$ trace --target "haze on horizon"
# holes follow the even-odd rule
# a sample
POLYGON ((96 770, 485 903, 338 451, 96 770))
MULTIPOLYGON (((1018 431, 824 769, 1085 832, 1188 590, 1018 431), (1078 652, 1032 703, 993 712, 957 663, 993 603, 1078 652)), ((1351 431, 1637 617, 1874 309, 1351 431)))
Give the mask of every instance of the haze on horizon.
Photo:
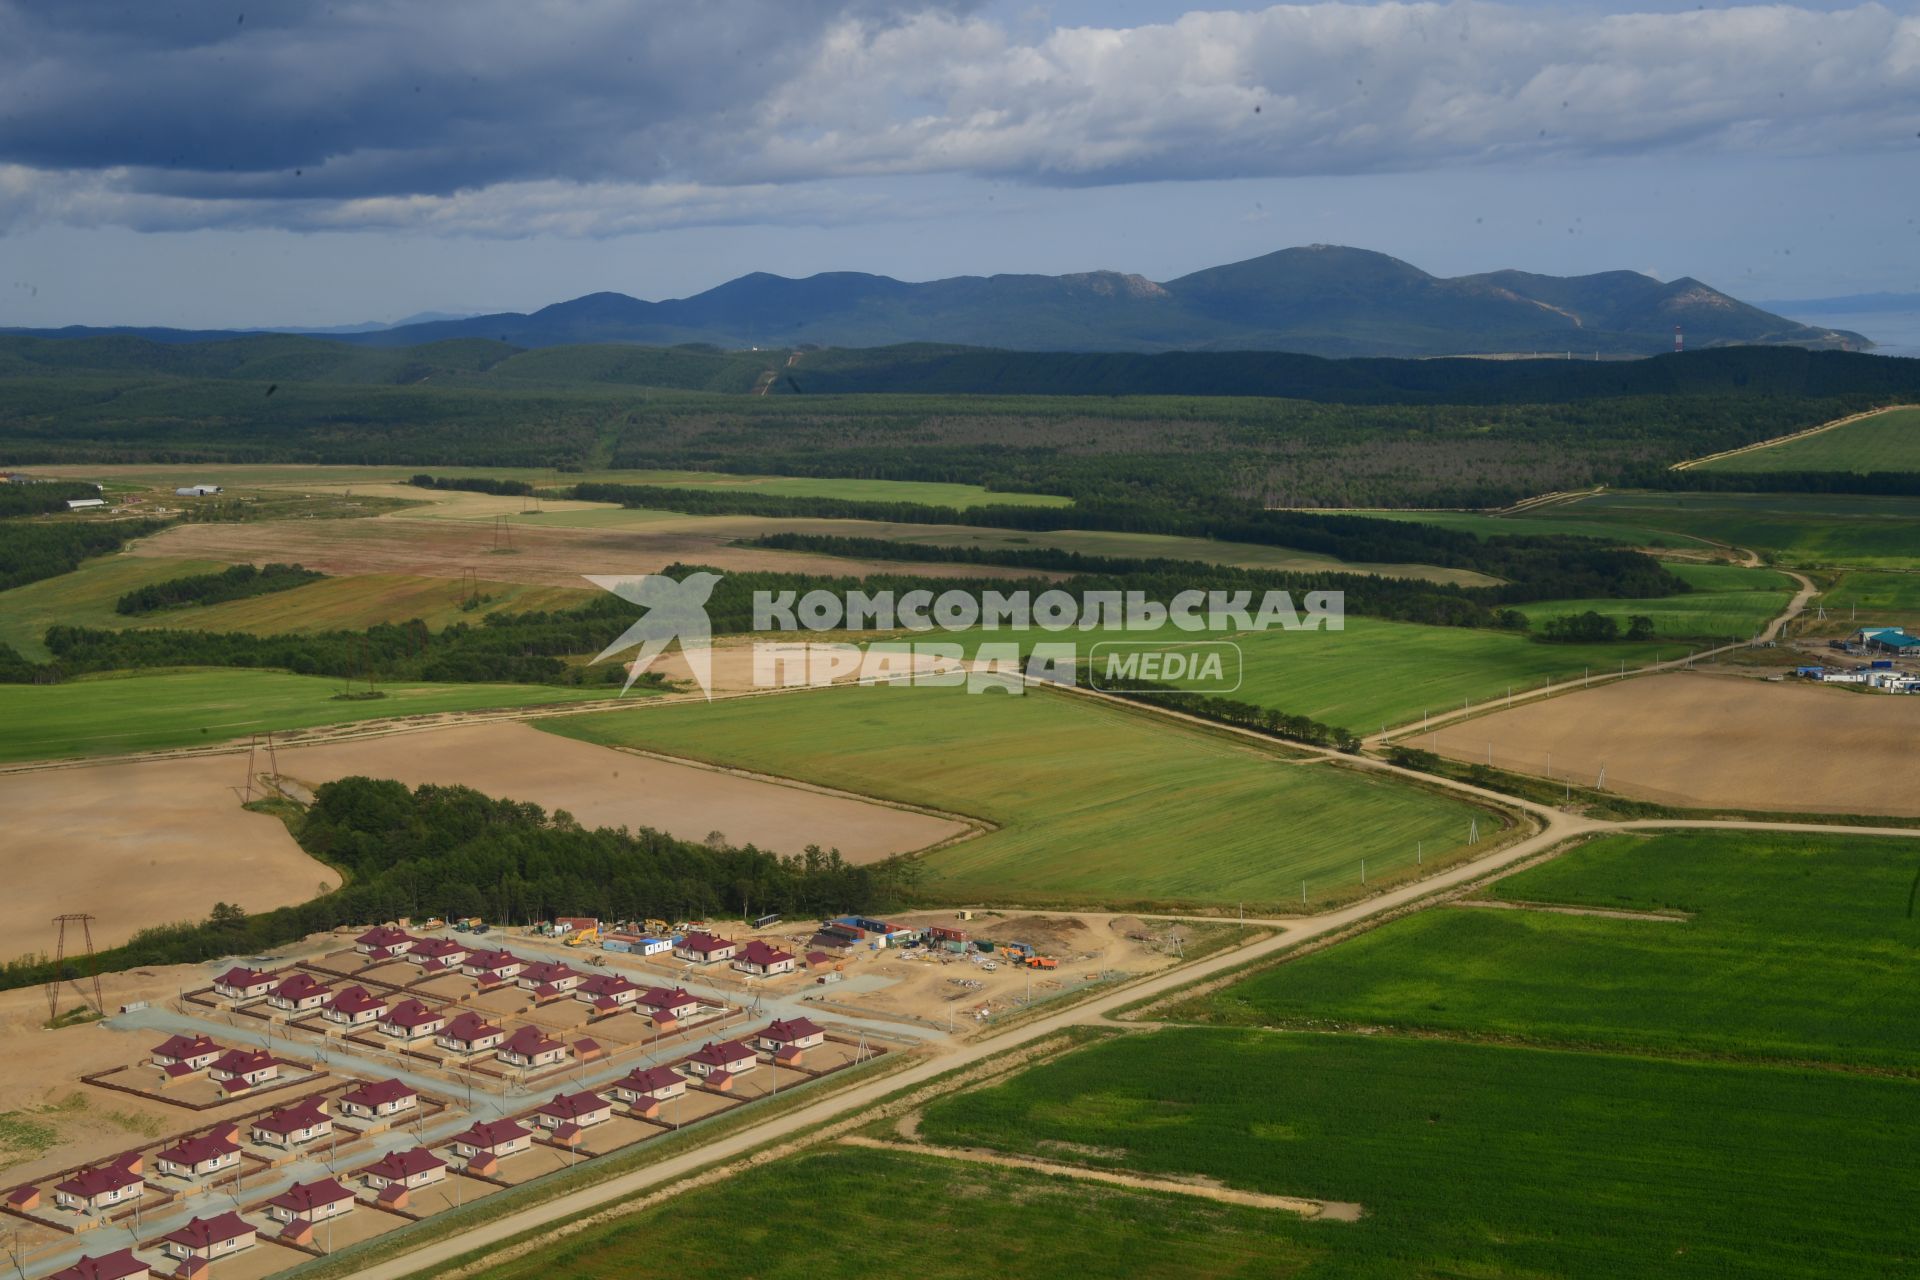
POLYGON ((1298 244, 1329 242, 1377 249, 1444 276, 1512 267, 1555 275, 1632 268, 1667 279, 1688 274, 1749 301, 1920 289, 1920 21, 1913 4, 1684 6, 1672 3, 1183 5, 1152 0, 1028 4, 1013 0, 737 0, 716 4, 476 0, 457 11, 420 3, 32 4, 0 0, 0 325, 314 326, 396 320, 420 311, 527 310, 600 289, 656 299, 692 294, 749 271, 862 270, 918 281, 952 275, 1114 269, 1161 279, 1298 244))

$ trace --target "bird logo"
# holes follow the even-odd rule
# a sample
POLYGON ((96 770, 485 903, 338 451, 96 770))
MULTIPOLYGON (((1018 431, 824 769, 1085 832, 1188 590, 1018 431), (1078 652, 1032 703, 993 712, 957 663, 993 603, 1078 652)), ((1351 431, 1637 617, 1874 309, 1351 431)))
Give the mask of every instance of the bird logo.
POLYGON ((639 651, 629 663, 624 695, 673 640, 678 640, 689 669, 707 699, 711 700, 711 625, 705 606, 721 575, 697 571, 678 581, 663 575, 582 575, 596 586, 648 611, 592 661, 597 663, 636 646, 639 651))

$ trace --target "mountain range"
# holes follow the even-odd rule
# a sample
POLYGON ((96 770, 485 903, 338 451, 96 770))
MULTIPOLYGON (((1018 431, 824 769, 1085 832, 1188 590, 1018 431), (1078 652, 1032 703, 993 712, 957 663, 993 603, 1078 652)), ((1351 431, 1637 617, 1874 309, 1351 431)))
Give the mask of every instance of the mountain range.
MULTIPOLYGON (((1561 278, 1509 270, 1445 279, 1379 252, 1313 244, 1158 282, 1119 272, 950 278, 916 284, 864 273, 835 272, 794 279, 757 271, 691 297, 654 302, 612 292, 590 294, 534 311, 442 319, 331 336, 361 346, 409 346, 455 338, 486 338, 525 348, 594 343, 709 344, 725 348, 865 347, 924 342, 1031 351, 1285 351, 1336 357, 1551 354, 1639 356, 1673 351, 1677 329, 1690 349, 1758 343, 1862 351, 1873 344, 1860 334, 1802 324, 1740 301, 1688 276, 1667 283, 1630 270, 1561 278)), ((113 331, 174 341, 232 336, 202 331, 123 329, 113 331)), ((44 337, 100 333, 98 329, 33 330, 44 337)))

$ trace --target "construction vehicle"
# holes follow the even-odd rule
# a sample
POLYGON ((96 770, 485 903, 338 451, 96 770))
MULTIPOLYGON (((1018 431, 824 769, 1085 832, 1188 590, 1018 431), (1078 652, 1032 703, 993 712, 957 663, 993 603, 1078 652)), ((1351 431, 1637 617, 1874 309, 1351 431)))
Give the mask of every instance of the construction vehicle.
POLYGON ((649 919, 644 922, 644 929, 640 931, 648 935, 657 936, 663 935, 671 931, 669 923, 661 919, 649 919))
POLYGON ((1027 958, 1025 962, 1029 969, 1053 970, 1058 968, 1059 964, 1057 959, 1050 957, 1035 955, 1027 958))
POLYGON ((584 946, 596 943, 600 940, 600 930, 596 927, 585 929, 576 929, 567 933, 564 939, 564 945, 570 948, 584 946))
POLYGON ((1035 953, 1034 948, 1029 944, 1018 942, 1009 942, 1001 944, 1001 954, 1010 958, 1016 958, 1022 961, 1032 957, 1035 953))

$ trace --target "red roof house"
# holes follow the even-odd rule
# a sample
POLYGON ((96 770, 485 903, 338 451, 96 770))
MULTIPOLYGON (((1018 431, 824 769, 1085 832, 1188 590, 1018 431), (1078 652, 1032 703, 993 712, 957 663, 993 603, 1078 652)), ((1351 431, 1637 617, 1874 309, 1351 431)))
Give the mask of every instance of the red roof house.
POLYGON ((284 1193, 269 1200, 266 1207, 269 1216, 284 1223, 321 1220, 351 1211, 357 1202, 354 1193, 336 1180, 329 1178, 306 1183, 296 1183, 284 1193))
POLYGON ((470 1054, 495 1048, 505 1040, 505 1032, 501 1027, 491 1023, 472 1011, 461 1011, 436 1035, 436 1044, 440 1047, 457 1053, 470 1054))
POLYGON ((355 939, 355 949, 372 960, 388 960, 405 953, 413 946, 414 939, 403 930, 393 926, 382 925, 369 930, 355 939))
POLYGON ((333 1022, 347 1026, 357 1026, 376 1021, 387 1012, 389 1005, 387 1000, 371 993, 356 984, 347 988, 334 997, 323 1009, 323 1017, 333 1022))
POLYGON ((499 1059, 513 1065, 529 1068, 547 1065, 564 1060, 568 1052, 566 1046, 532 1026, 522 1026, 515 1031, 498 1047, 497 1054, 499 1059))
POLYGON ((688 1083, 687 1078, 665 1067, 653 1067, 636 1070, 613 1084, 610 1088, 617 1098, 630 1105, 668 1101, 685 1093, 688 1083))
POLYGON ((277 1077, 280 1067, 279 1060, 265 1050, 236 1048, 228 1051, 210 1065, 208 1074, 229 1094, 249 1088, 277 1077))
POLYGON ((333 1123, 325 1108, 324 1099, 316 1095, 254 1121, 250 1127, 254 1142, 291 1148, 331 1134, 333 1123))
POLYGON ((235 1212, 229 1211, 215 1216, 194 1218, 184 1227, 163 1237, 164 1252, 175 1258, 215 1258, 250 1247, 256 1242, 256 1228, 235 1212))
POLYGON ((446 1177, 448 1167, 447 1162, 424 1148, 417 1147, 390 1153, 377 1162, 358 1171, 369 1186, 376 1190, 382 1190, 391 1185, 412 1188, 438 1182, 446 1177))
POLYGON ((163 1068, 177 1065, 193 1070, 204 1069, 224 1052, 224 1048, 205 1034, 192 1036, 174 1035, 150 1051, 152 1061, 163 1068))
POLYGON ((532 1145, 532 1136, 529 1130, 509 1118, 477 1123, 451 1139, 456 1154, 467 1161, 482 1156, 497 1160, 527 1149, 532 1145))
POLYGON ((232 999, 251 999, 266 995, 280 981, 274 974, 245 967, 236 967, 214 979, 213 986, 217 994, 232 999))
POLYGON ((584 976, 563 963, 542 961, 528 965, 518 975, 517 984, 520 988, 532 991, 538 998, 546 999, 574 989, 584 980, 584 976))
POLYGON ((606 1012, 629 1006, 636 1000, 642 989, 638 985, 618 974, 596 974, 586 979, 574 991, 575 998, 594 1007, 597 1011, 606 1012))
POLYGON ((484 986, 512 980, 527 967, 526 962, 503 949, 494 951, 481 950, 470 953, 461 964, 462 972, 467 976, 475 978, 484 986))
POLYGON ((775 1052, 788 1047, 801 1050, 816 1047, 825 1041, 825 1031, 804 1017, 782 1020, 776 1019, 759 1033, 758 1042, 764 1048, 775 1052))
POLYGON ((669 989, 655 986, 640 994, 635 1001, 640 1012, 649 1014, 656 1023, 678 1021, 698 1011, 704 1003, 683 988, 669 989))
POLYGON ((416 1108, 420 1097, 414 1089, 398 1080, 389 1080, 365 1083, 337 1097, 334 1103, 341 1114, 349 1117, 370 1118, 384 1117, 416 1108))
POLYGON ((754 1050, 737 1041, 709 1042, 684 1062, 688 1069, 704 1077, 739 1074, 753 1068, 758 1062, 758 1057, 754 1050))
POLYGON ((737 943, 705 932, 688 933, 675 947, 674 953, 677 958, 703 964, 731 960, 737 949, 737 943))
POLYGON ((274 1007, 293 1012, 303 1012, 321 1007, 332 998, 331 990, 306 973, 298 972, 286 979, 268 997, 268 1003, 274 1007))
POLYGON ((240 1147, 223 1127, 204 1135, 192 1136, 156 1154, 156 1165, 161 1174, 179 1177, 203 1177, 241 1163, 240 1147))
POLYGON ((416 941, 405 956, 408 961, 419 965, 430 972, 459 967, 468 954, 468 948, 460 942, 445 938, 427 938, 416 941))
POLYGON ((732 968, 755 975, 772 976, 793 972, 797 962, 796 957, 792 954, 758 940, 754 940, 747 943, 733 959, 732 968))
POLYGON ((55 1202, 58 1207, 83 1212, 90 1212, 139 1197, 144 1188, 144 1179, 132 1166, 137 1158, 124 1157, 108 1164, 79 1170, 55 1186, 55 1202))
POLYGON ((535 1109, 534 1115, 537 1123, 548 1129, 556 1130, 569 1123, 582 1129, 609 1120, 612 1115, 612 1104, 597 1094, 587 1090, 570 1094, 558 1093, 548 1102, 535 1109))
POLYGON ((134 1256, 130 1247, 99 1256, 83 1256, 70 1266, 52 1274, 47 1280, 148 1280, 152 1273, 149 1265, 134 1256))
POLYGON ((410 1041, 435 1035, 445 1027, 447 1020, 444 1012, 432 1009, 416 1000, 407 999, 392 1007, 379 1021, 379 1030, 390 1037, 410 1041))

